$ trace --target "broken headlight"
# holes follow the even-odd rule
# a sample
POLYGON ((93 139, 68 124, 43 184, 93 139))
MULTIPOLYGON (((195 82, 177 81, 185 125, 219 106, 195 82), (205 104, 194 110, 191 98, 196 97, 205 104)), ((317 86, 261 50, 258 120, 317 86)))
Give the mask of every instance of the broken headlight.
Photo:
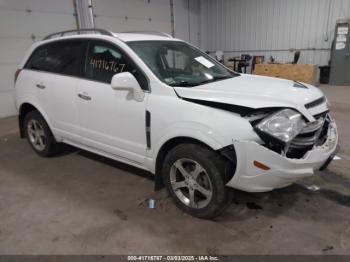
POLYGON ((258 123, 254 128, 264 141, 267 136, 274 139, 278 142, 287 143, 296 137, 305 126, 305 122, 301 114, 294 110, 290 109, 283 109, 265 118, 258 123))

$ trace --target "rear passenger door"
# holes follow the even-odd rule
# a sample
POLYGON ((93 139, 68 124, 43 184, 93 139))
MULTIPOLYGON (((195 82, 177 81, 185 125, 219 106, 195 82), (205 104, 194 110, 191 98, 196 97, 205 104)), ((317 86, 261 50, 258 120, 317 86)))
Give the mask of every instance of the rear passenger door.
POLYGON ((41 97, 41 100, 45 101, 45 111, 49 117, 52 130, 57 137, 67 141, 80 142, 79 127, 78 117, 76 103, 76 90, 78 83, 78 77, 81 77, 82 71, 83 56, 85 52, 86 45, 84 41, 78 40, 61 40, 39 47, 34 53, 28 68, 36 71, 40 71, 36 85, 41 97))

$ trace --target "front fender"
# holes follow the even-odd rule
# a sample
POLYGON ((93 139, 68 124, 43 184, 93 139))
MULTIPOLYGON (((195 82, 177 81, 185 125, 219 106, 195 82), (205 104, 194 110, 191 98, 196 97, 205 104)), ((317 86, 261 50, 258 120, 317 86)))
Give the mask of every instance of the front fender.
POLYGON ((172 139, 182 137, 190 138, 201 142, 205 144, 214 150, 218 150, 228 145, 232 144, 232 139, 225 138, 219 131, 207 126, 200 123, 196 122, 183 121, 170 126, 162 130, 161 134, 158 135, 159 139, 158 138, 155 142, 152 138, 152 150, 148 157, 153 160, 149 167, 151 172, 154 173, 156 168, 155 166, 158 153, 164 144, 172 139))

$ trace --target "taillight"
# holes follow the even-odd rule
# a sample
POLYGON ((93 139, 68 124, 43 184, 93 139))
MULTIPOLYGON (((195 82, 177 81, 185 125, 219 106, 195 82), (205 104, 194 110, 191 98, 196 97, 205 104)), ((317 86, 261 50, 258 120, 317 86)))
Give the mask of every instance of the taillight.
POLYGON ((14 83, 16 83, 18 77, 21 71, 21 69, 17 69, 14 76, 14 83))

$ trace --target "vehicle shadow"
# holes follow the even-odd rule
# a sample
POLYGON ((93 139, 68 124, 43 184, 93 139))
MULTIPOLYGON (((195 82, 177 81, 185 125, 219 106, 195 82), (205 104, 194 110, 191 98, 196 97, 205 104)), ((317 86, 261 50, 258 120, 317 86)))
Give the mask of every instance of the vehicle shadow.
POLYGON ((308 214, 312 210, 318 210, 319 204, 325 200, 330 200, 333 204, 350 207, 350 196, 331 189, 321 188, 316 192, 308 189, 300 184, 294 184, 290 186, 282 189, 277 189, 273 191, 265 193, 250 193, 239 191, 234 191, 234 195, 232 203, 222 215, 214 220, 218 222, 227 222, 240 221, 254 217, 257 219, 261 216, 270 218, 274 218, 284 214, 289 213, 289 216, 302 216, 302 213, 308 214))
MULTIPOLYGON (((306 204, 313 205, 314 197, 320 197, 325 198, 340 205, 349 206, 350 208, 350 195, 344 195, 336 191, 322 188, 318 191, 314 192, 299 184, 294 184, 290 186, 282 189, 277 189, 273 191, 265 193, 251 193, 230 189, 232 196, 232 201, 224 213, 214 220, 218 222, 237 221, 256 217, 262 214, 268 217, 275 217, 288 212, 291 208, 295 208, 296 202, 305 202, 306 204)), ((146 178, 149 182, 154 183, 154 175, 144 170, 86 151, 75 149, 78 150, 78 155, 85 157, 91 160, 99 162, 128 173, 142 178, 146 178)), ((158 201, 160 206, 164 203, 173 204, 170 200, 170 196, 166 193, 164 188, 161 189, 162 193, 156 192, 150 192, 147 197, 151 196, 158 201)), ((74 147, 71 151, 69 152, 74 152, 74 147)))
MULTIPOLYGON (((114 186, 123 186, 123 192, 133 194, 127 187, 132 184, 141 182, 148 187, 138 191, 137 202, 133 208, 140 209, 138 199, 145 200, 152 198, 157 200, 157 208, 160 207, 157 211, 166 213, 177 216, 181 214, 175 206, 164 189, 157 192, 153 192, 154 176, 150 173, 141 169, 82 150, 69 146, 65 146, 65 150, 60 154, 50 160, 41 159, 36 156, 27 145, 26 141, 22 140, 15 134, 7 135, 8 141, 2 143, 3 155, 5 161, 0 170, 5 174, 22 174, 25 179, 31 178, 35 181, 40 181, 46 185, 51 187, 49 191, 55 191, 66 194, 69 199, 77 198, 76 201, 81 201, 81 193, 85 190, 87 195, 90 190, 96 188, 96 192, 112 198, 120 195, 115 193, 114 186), (98 169, 87 176, 80 174, 88 170, 90 165, 87 161, 80 161, 88 166, 80 165, 65 168, 64 171, 58 167, 63 163, 68 166, 75 159, 68 156, 75 154, 89 160, 98 162, 116 169, 115 175, 118 176, 118 170, 123 171, 123 181, 111 176, 102 178, 97 177, 98 169), (42 169, 37 169, 38 163, 31 161, 33 157, 42 164, 42 169), (9 161, 6 159, 12 159, 17 156, 20 161, 9 161), (30 173, 26 173, 35 168, 36 172, 30 173), (128 179, 129 174, 132 178, 128 179), (106 183, 107 187, 103 188, 106 183)), ((322 188, 316 192, 311 191, 302 186, 294 184, 284 189, 275 190, 268 193, 248 193, 236 190, 232 190, 233 194, 233 198, 232 202, 224 213, 214 220, 219 222, 242 221, 246 219, 254 219, 261 216, 271 218, 286 214, 290 215, 290 210, 294 209, 292 216, 303 216, 305 208, 317 209, 317 202, 328 200, 338 205, 350 207, 350 196, 333 190, 330 188, 322 188)), ((90 194, 92 201, 95 197, 98 200, 100 196, 96 195, 90 194)), ((343 180, 336 181, 333 180, 329 182, 343 183, 343 180)), ((142 204, 141 208, 148 208, 146 204, 142 204)), ((104 174, 110 174, 110 172, 103 170, 104 174)), ((119 205, 118 200, 114 205, 119 205)), ((96 165, 91 164, 94 169, 96 165)), ((328 179, 336 176, 332 175, 328 179)), ((103 208, 97 204, 98 208, 103 208)))
POLYGON ((220 222, 228 222, 241 221, 253 218, 257 219, 261 217, 261 216, 276 217, 284 213, 288 212, 289 209, 293 208, 298 199, 297 193, 299 192, 300 188, 296 187, 293 185, 287 188, 276 190, 271 192, 263 193, 250 193, 237 190, 232 190, 232 194, 233 196, 231 205, 225 210, 222 215, 215 219, 215 221, 220 222))
POLYGON ((61 143, 59 146, 59 149, 57 154, 55 154, 54 158, 57 158, 70 155, 72 154, 76 154, 94 161, 97 161, 101 163, 105 164, 114 168, 122 170, 131 174, 139 176, 154 181, 154 177, 151 173, 136 167, 111 159, 105 157, 85 150, 80 149, 70 145, 61 143))
POLYGON ((134 175, 144 178, 151 180, 149 181, 154 181, 154 175, 149 172, 139 168, 111 159, 107 158, 103 156, 99 155, 83 150, 80 150, 76 153, 79 155, 90 159, 91 160, 97 161, 101 163, 105 164, 114 168, 122 170, 131 174, 134 175))
MULTIPOLYGON (((250 218, 254 218, 262 212, 267 213, 271 216, 277 216, 282 213, 287 212, 294 204, 298 197, 295 195, 299 192, 304 190, 302 187, 293 185, 291 187, 274 191, 267 193, 249 193, 237 190, 229 189, 232 195, 232 201, 225 212, 214 220, 217 222, 234 221, 238 221, 250 218)), ((150 183, 154 183, 154 175, 149 172, 117 161, 82 150, 80 150, 77 154, 88 159, 102 163, 114 168, 127 172, 128 174, 147 179, 150 183)), ((177 209, 164 188, 160 189, 162 190, 149 192, 149 194, 145 195, 145 199, 152 198, 157 201, 157 208, 161 207, 162 210, 157 210, 160 211, 173 212, 178 213, 177 209), (171 206, 164 207, 169 204, 171 206)))

